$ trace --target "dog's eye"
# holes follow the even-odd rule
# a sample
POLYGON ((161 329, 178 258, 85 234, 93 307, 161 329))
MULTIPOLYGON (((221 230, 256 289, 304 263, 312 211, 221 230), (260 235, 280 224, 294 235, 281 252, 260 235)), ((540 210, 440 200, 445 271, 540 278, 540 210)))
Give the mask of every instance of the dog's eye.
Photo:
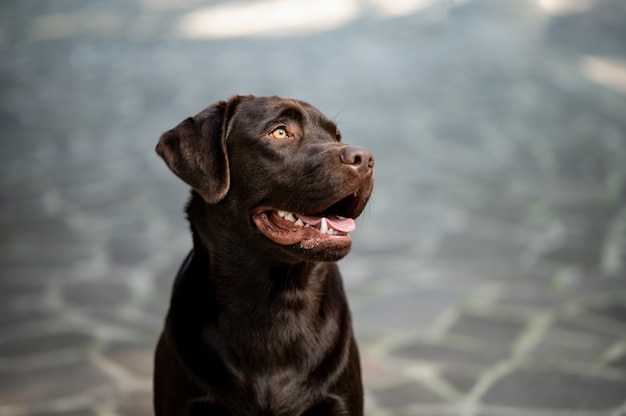
POLYGON ((272 132, 272 136, 277 139, 284 139, 288 137, 288 134, 285 128, 281 127, 279 127, 272 132))

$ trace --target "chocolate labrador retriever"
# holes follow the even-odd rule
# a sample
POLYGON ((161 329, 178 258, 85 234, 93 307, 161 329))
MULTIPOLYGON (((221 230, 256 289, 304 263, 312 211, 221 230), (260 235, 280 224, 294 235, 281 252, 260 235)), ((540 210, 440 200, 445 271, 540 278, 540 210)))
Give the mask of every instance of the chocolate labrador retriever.
POLYGON ((374 159, 368 150, 342 143, 336 125, 307 103, 278 97, 235 96, 226 102, 218 102, 163 134, 156 149, 169 168, 193 189, 186 210, 193 238, 193 249, 182 265, 175 280, 169 311, 155 354, 154 399, 156 416, 218 415, 223 416, 270 416, 363 415, 363 397, 358 352, 351 326, 351 318, 336 262, 349 252, 356 218, 363 210, 372 192, 374 159))

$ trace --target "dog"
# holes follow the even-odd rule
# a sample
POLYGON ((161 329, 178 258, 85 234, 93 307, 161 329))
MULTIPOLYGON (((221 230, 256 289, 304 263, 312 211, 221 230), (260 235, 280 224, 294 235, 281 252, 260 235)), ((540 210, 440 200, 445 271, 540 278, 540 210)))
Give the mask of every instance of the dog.
POLYGON ((237 96, 215 103, 162 135, 156 149, 171 171, 191 187, 191 196, 186 207, 194 246, 179 270, 174 283, 168 314, 155 352, 154 403, 156 416, 270 416, 363 415, 363 394, 359 355, 352 328, 351 317, 336 261, 349 254, 356 217, 362 213, 373 189, 374 158, 368 150, 343 143, 336 124, 306 102, 278 97, 237 96))

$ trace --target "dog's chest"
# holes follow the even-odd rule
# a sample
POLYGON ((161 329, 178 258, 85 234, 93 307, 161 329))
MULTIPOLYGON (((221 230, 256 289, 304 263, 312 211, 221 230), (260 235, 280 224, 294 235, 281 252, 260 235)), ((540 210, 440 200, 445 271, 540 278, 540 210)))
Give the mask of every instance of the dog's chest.
POLYGON ((256 378, 252 387, 255 393, 258 408, 264 411, 264 414, 281 415, 297 415, 302 413, 313 404, 314 397, 312 397, 310 389, 305 388, 306 381, 301 374, 297 374, 292 372, 277 372, 256 378))

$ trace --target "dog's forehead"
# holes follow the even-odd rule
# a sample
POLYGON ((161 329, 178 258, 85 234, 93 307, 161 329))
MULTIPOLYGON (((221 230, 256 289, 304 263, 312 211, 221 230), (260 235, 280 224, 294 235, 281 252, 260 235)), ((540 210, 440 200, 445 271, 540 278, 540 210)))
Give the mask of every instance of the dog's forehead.
POLYGON ((308 125, 315 125, 329 131, 335 131, 337 127, 334 122, 329 119, 313 106, 303 101, 292 99, 277 97, 252 97, 244 102, 242 102, 238 111, 238 115, 250 122, 250 121, 257 122, 259 126, 276 121, 289 121, 296 122, 303 126, 308 125))

